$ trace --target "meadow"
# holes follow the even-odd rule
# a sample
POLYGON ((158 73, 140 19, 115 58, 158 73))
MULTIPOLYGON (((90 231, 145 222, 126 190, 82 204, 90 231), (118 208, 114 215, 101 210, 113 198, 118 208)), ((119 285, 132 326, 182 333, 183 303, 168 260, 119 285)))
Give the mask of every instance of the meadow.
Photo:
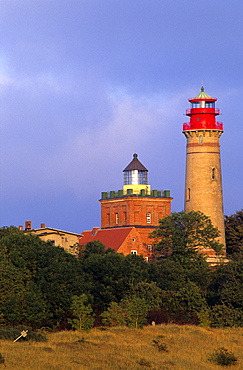
POLYGON ((225 366, 215 365, 207 360, 215 349, 223 347, 234 353, 238 360, 236 364, 226 367, 230 369, 243 370, 243 328, 230 328, 224 329, 204 328, 196 326, 181 326, 169 324, 167 325, 149 326, 139 330, 122 327, 112 328, 94 328, 88 333, 75 331, 65 331, 47 334, 47 342, 20 341, 15 343, 4 340, 0 340, 0 352, 5 359, 5 363, 0 364, 0 369, 29 370, 74 370, 78 369, 107 370, 139 370, 143 369, 158 370, 174 369, 179 370, 204 370, 225 368, 225 366), (161 343, 160 351, 157 343, 161 343))

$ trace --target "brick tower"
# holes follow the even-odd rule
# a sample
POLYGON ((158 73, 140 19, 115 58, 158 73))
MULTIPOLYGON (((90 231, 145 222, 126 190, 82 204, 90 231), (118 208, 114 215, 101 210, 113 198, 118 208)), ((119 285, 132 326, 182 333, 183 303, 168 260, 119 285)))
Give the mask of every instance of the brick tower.
POLYGON ((148 171, 144 165, 138 160, 138 155, 134 153, 133 159, 123 171, 124 173, 124 184, 122 190, 106 192, 102 192, 101 207, 101 229, 124 227, 135 227, 143 235, 147 242, 151 244, 151 240, 148 238, 148 234, 159 224, 159 220, 171 214, 171 199, 169 190, 162 191, 156 190, 151 190, 151 186, 148 183, 148 171))
POLYGON ((215 107, 216 98, 213 98, 204 92, 203 86, 200 93, 189 101, 192 107, 186 111, 186 115, 190 117, 190 122, 183 125, 183 133, 187 139, 186 164, 185 201, 185 212, 196 211, 200 211, 211 218, 213 225, 217 227, 221 234, 219 240, 225 247, 224 213, 223 208, 222 183, 220 155, 220 138, 223 131, 223 124, 216 121, 216 116, 220 114, 220 110, 215 107))

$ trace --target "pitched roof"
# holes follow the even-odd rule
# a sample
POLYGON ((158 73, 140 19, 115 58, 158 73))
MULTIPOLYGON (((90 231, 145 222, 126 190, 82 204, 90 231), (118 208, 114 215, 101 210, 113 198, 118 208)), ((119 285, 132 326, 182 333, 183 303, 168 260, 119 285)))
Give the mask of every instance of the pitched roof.
POLYGON ((86 245, 88 242, 92 242, 93 241, 98 240, 104 244, 107 248, 111 248, 115 250, 117 253, 117 251, 131 231, 133 227, 123 227, 125 228, 105 229, 100 229, 95 233, 94 234, 92 230, 88 231, 83 231, 82 234, 83 235, 80 239, 79 243, 82 245, 86 245))
POLYGON ((133 155, 133 159, 127 166, 123 171, 123 172, 126 171, 138 170, 141 171, 145 171, 149 172, 148 171, 144 165, 138 160, 138 156, 135 152, 133 155))
POLYGON ((38 228, 26 230, 24 230, 24 233, 39 232, 49 234, 49 233, 60 234, 67 234, 74 235, 78 237, 82 235, 80 233, 76 233, 62 230, 49 227, 45 227, 43 228, 38 228))

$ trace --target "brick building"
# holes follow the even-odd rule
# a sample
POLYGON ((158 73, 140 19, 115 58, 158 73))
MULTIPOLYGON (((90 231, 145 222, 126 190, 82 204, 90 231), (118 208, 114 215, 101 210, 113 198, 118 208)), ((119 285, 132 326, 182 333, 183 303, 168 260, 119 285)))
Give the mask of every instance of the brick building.
POLYGON ((122 189, 117 191, 102 192, 100 201, 101 205, 101 228, 94 228, 90 231, 83 231, 79 243, 83 245, 90 241, 99 240, 108 247, 126 255, 131 253, 143 255, 147 259, 151 257, 152 253, 152 241, 148 235, 159 225, 159 220, 171 214, 171 202, 170 191, 152 190, 148 182, 148 170, 138 159, 137 154, 134 154, 132 160, 124 170, 124 184, 122 189))

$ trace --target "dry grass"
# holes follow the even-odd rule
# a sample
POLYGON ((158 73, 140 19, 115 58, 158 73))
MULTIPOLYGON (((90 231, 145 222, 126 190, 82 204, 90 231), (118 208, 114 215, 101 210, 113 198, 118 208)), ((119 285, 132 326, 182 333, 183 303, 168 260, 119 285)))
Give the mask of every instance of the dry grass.
POLYGON ((49 340, 45 343, 27 342, 20 342, 0 341, 0 353, 4 356, 6 366, 0 364, 3 369, 48 370, 73 370, 77 369, 110 370, 137 370, 141 369, 160 370, 172 369, 179 370, 203 370, 218 369, 222 367, 211 364, 207 359, 214 350, 223 347, 234 353, 238 359, 237 364, 228 368, 238 370, 243 369, 243 328, 215 329, 208 329, 192 326, 162 325, 154 327, 147 327, 142 330, 136 330, 125 328, 113 328, 105 330, 92 329, 90 333, 74 332, 61 332, 47 335, 49 340), (154 339, 159 339, 166 344, 169 352, 159 351, 157 347, 152 345, 154 339))

